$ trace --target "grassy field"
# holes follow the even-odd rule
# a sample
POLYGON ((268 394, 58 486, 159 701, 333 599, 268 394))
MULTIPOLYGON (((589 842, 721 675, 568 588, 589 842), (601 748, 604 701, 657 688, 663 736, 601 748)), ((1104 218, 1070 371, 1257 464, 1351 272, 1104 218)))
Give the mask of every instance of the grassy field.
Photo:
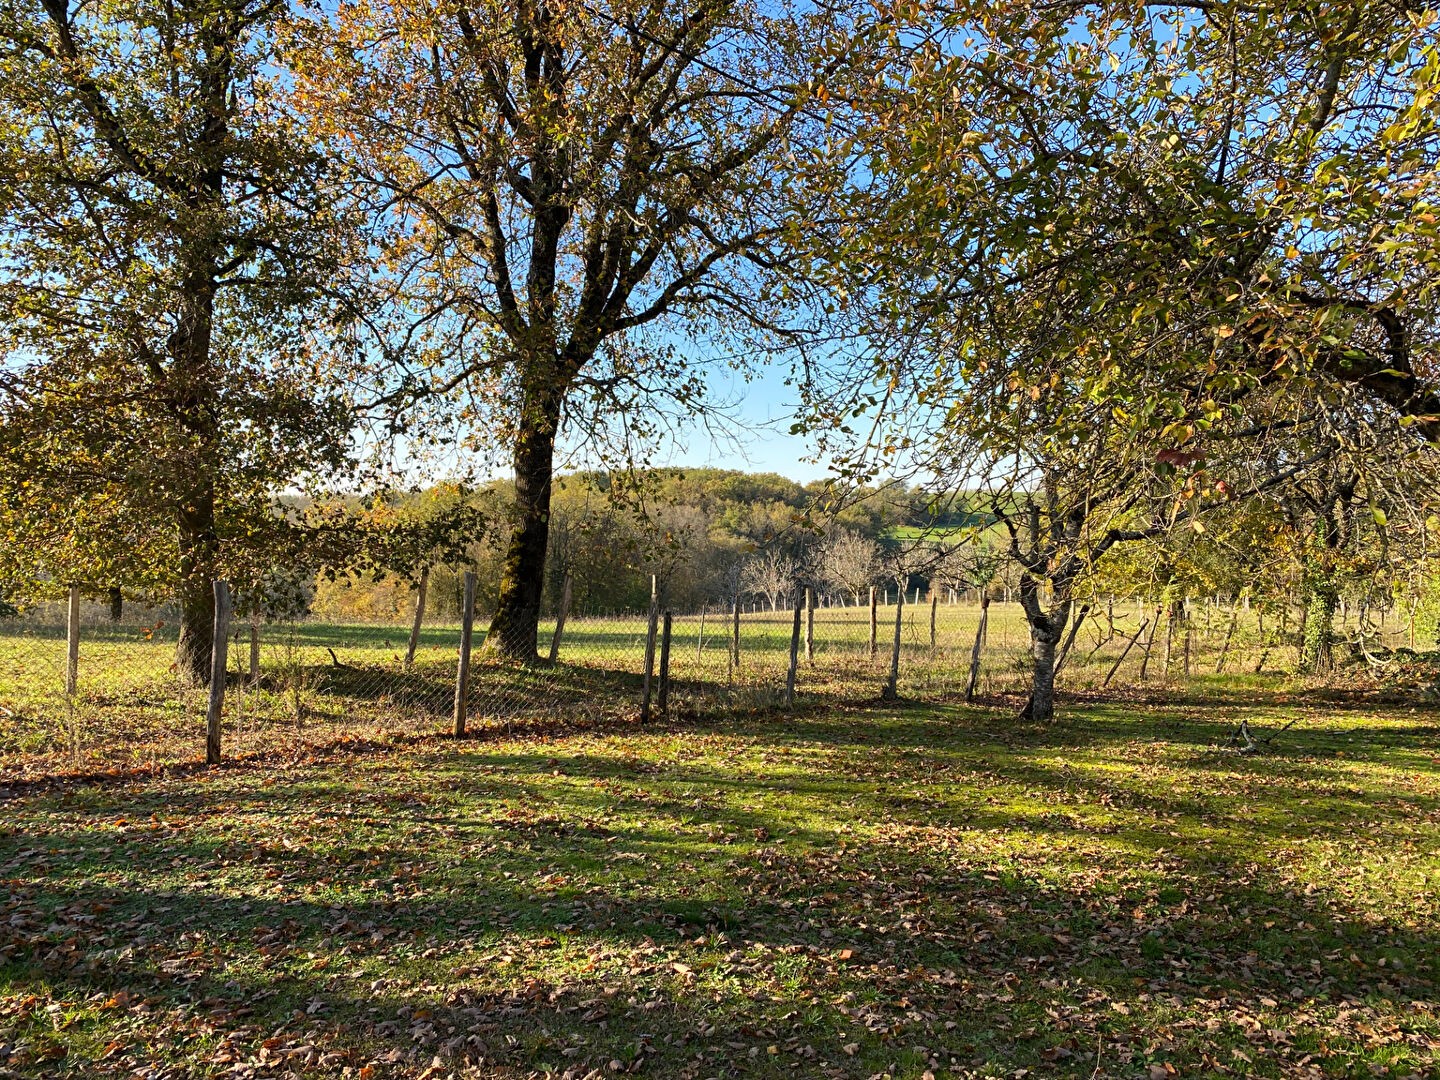
MULTIPOLYGON (((193 760, 203 754, 204 691, 180 687, 173 666, 173 630, 158 618, 117 626, 105 623, 96 607, 82 633, 76 695, 66 698, 64 627, 56 620, 0 621, 0 781, 66 771, 149 768, 193 760)), ((449 726, 459 633, 455 625, 426 625, 412 669, 403 664, 408 625, 310 622, 262 628, 258 681, 248 679, 248 626, 239 626, 230 650, 231 684, 226 707, 226 753, 270 755, 342 739, 424 735, 449 726)), ((558 668, 527 670, 478 658, 468 709, 476 726, 554 724, 582 727, 636 714, 639 707, 647 625, 644 615, 573 618, 566 628, 558 668)), ((1112 687, 1165 682, 1173 688, 1222 665, 1231 673, 1283 669, 1294 663, 1294 643, 1278 639, 1275 620, 1262 627, 1258 612, 1239 612, 1232 635, 1226 611, 1208 609, 1193 622, 1188 650, 1178 634, 1167 652, 1163 632, 1153 642, 1154 611, 1127 601, 1085 620, 1060 679, 1062 690, 1088 692, 1100 688, 1123 653, 1112 687)), ((683 715, 743 715, 774 710, 782 701, 793 613, 750 611, 742 616, 740 666, 729 664, 729 614, 676 616, 670 666, 675 683, 671 711, 683 715)), ((886 680, 896 609, 887 605, 878 611, 877 652, 870 654, 869 607, 835 606, 816 610, 813 655, 802 660, 797 684, 800 702, 856 702, 875 698, 886 680)), ((932 646, 929 604, 905 605, 901 618, 900 694, 915 700, 948 701, 963 693, 980 613, 975 604, 938 605, 932 646)), ((1018 605, 996 602, 991 605, 978 689, 987 695, 1019 692, 1026 680, 1027 631, 1018 605)), ((541 649, 547 651, 553 627, 541 626, 541 649)))
POLYGON ((1288 705, 1251 678, 1222 705, 1085 706, 1051 729, 1019 727, 1007 712, 982 708, 816 709, 782 722, 745 721, 327 754, 284 769, 251 765, 122 785, 70 787, 5 802, 0 854, 0 1077, 322 1077, 903 1077, 1436 1076, 1440 1067, 1440 727, 1433 712, 1288 705), (1260 756, 1223 748, 1242 712, 1261 731, 1299 720, 1260 756))

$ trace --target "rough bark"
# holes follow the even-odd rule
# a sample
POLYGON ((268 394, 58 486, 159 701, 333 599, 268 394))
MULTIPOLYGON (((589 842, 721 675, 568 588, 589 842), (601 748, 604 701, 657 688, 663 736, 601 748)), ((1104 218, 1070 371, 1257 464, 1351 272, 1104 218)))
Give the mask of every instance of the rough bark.
POLYGON ((1333 667, 1333 624, 1339 601, 1338 592, 1333 584, 1319 574, 1307 581, 1306 586, 1301 659, 1301 669, 1308 673, 1320 675, 1331 673, 1333 667))
POLYGON ((504 657, 528 663, 538 662, 538 630, 543 592, 544 570, 549 539, 554 447, 564 393, 551 384, 530 388, 526 396, 514 453, 516 522, 504 558, 496 610, 486 638, 486 650, 504 657))
POLYGON ((178 537, 180 553, 178 593, 179 617, 176 662, 180 677, 192 685, 208 685, 211 669, 215 600, 212 583, 218 548, 215 520, 213 485, 203 481, 177 512, 178 537))
POLYGON ((1031 697, 1025 713, 1028 720, 1045 722, 1052 720, 1054 716, 1054 672, 1057 642, 1055 635, 1035 631, 1032 626, 1032 655, 1034 662, 1031 697))

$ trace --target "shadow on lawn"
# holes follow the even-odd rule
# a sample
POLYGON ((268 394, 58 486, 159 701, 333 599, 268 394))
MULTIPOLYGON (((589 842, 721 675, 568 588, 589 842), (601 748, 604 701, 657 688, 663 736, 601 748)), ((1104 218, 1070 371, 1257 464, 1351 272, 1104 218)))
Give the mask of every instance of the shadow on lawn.
MULTIPOLYGON (((474 765, 649 780, 741 795, 750 809, 647 799, 644 813, 681 824, 688 815, 735 833, 762 830, 787 841, 758 849, 688 848, 661 825, 585 824, 616 800, 570 785, 516 817, 461 821, 444 814, 448 795, 521 799, 534 794, 524 776, 448 774, 446 784, 374 793, 370 813, 317 811, 323 786, 295 782, 255 791, 163 791, 154 805, 202 825, 212 811, 241 821, 210 841, 137 831, 122 845, 86 822, 53 826, 44 841, 68 854, 16 879, 0 914, 8 990, 61 1002, 126 992, 121 1011, 145 1005, 138 1026, 175 1014, 249 1012, 217 1024, 247 1031, 235 1046, 253 1054, 287 1028, 322 1050, 347 1049, 355 1064, 389 1055, 419 1071, 435 1056, 533 1069, 572 1063, 556 1054, 572 1032, 587 1040, 574 1059, 592 1066, 653 1055, 669 1077, 696 1051, 713 1066, 760 1046, 759 1073, 811 1075, 783 1037, 803 1022, 803 1041, 849 1075, 870 1075, 918 1043, 943 1059, 1040 1065, 1040 1051, 1081 1047, 1073 1033, 1085 1029, 1140 1060, 1158 1025, 1218 1000, 1225 1030, 1182 1025, 1165 1059, 1193 1069, 1232 1031, 1233 1013, 1270 1009, 1286 1036, 1263 1051, 1292 1063, 1303 1055, 1316 1008, 1364 1001, 1385 1016, 1420 1018, 1437 991, 1440 937, 1435 930, 1386 924, 1323 894, 1308 895, 1221 851, 1198 863, 1174 860, 1155 866, 1150 879, 992 873, 989 866, 938 867, 933 852, 866 844, 837 856, 833 834, 795 829, 786 815, 759 808, 774 785, 668 765, 654 772, 586 755, 468 754, 474 765), (536 879, 581 862, 670 851, 669 867, 600 887, 581 880, 538 894, 536 879), (216 893, 206 879, 243 848, 246 867, 291 891, 293 899, 216 893), (196 884, 178 890, 102 884, 105 876, 195 865, 196 884), (721 980, 721 956, 732 946, 789 966, 783 980, 763 971, 721 980), (479 834, 503 843, 475 850, 451 842, 479 834), (298 845, 266 824, 296 818, 298 845), (385 880, 403 883, 389 899, 374 893, 385 880), (387 831, 371 835, 356 827, 380 819, 387 831), (523 956, 512 968, 496 958, 512 949, 523 956)), ((1036 835, 1033 819, 990 809, 982 827, 1036 835)), ((798 790, 821 798, 837 793, 831 785, 813 780, 798 790)), ((0 859, 12 855, 23 838, 0 840, 0 859)), ((73 1075, 94 1075, 77 1051, 73 1075)))

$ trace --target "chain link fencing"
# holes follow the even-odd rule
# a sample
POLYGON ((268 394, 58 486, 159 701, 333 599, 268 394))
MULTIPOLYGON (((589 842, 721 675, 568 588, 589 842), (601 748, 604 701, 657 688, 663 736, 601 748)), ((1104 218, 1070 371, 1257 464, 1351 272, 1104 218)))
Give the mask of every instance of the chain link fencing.
MULTIPOLYGON (((227 675, 218 719, 224 757, 300 755, 309 748, 349 740, 389 740, 454 731, 459 712, 466 732, 575 730, 654 717, 697 718, 784 713, 786 709, 893 698, 930 703, 1024 693, 1030 676, 1029 631, 1018 602, 957 592, 899 594, 894 586, 870 596, 804 594, 771 604, 746 598, 692 612, 667 611, 659 601, 652 612, 567 612, 558 642, 554 614, 540 622, 539 654, 556 662, 527 666, 494 658, 484 650, 485 618, 476 618, 466 690, 456 703, 462 625, 439 619, 345 622, 308 618, 286 623, 237 616, 227 633, 227 675)), ((51 774, 151 768, 205 759, 208 690, 184 682, 175 663, 177 613, 171 608, 78 601, 73 614, 67 601, 39 602, 0 622, 0 784, 51 774)), ((1218 598, 1165 608, 1145 599, 1108 599, 1082 604, 1062 646, 1057 685, 1064 691, 1101 691, 1142 684, 1176 687, 1208 675, 1293 670, 1298 658, 1299 612, 1267 612, 1218 598)), ((1377 648, 1403 646, 1414 631, 1401 614, 1342 612, 1336 628, 1377 648)))

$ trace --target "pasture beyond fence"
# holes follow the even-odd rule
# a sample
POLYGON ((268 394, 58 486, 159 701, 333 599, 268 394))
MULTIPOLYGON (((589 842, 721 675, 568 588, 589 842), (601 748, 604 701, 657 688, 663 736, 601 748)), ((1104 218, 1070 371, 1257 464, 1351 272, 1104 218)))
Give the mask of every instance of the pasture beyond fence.
MULTIPOLYGON (((483 650, 484 618, 477 618, 467 665, 459 622, 230 621, 223 650, 227 674, 214 693, 182 683, 174 662, 174 613, 166 608, 129 608, 119 621, 107 605, 78 600, 40 603, 0 623, 0 783, 53 772, 155 767, 206 758, 208 711, 214 755, 284 754, 347 738, 381 739, 446 731, 553 726, 581 728, 614 718, 782 712, 788 707, 892 698, 933 701, 1025 691, 1028 675, 1028 631, 1018 603, 912 593, 900 604, 894 591, 844 600, 801 594, 799 603, 718 605, 702 611, 603 613, 569 612, 541 623, 540 653, 554 664, 527 667, 493 659, 483 650)), ((1069 636, 1058 681, 1062 692, 1143 683, 1174 685, 1204 674, 1294 670, 1298 646, 1298 619, 1217 600, 1195 601, 1173 617, 1149 600, 1092 601, 1069 636)), ((1375 647, 1405 645, 1411 631, 1403 619, 1369 615, 1364 629, 1375 647)))

